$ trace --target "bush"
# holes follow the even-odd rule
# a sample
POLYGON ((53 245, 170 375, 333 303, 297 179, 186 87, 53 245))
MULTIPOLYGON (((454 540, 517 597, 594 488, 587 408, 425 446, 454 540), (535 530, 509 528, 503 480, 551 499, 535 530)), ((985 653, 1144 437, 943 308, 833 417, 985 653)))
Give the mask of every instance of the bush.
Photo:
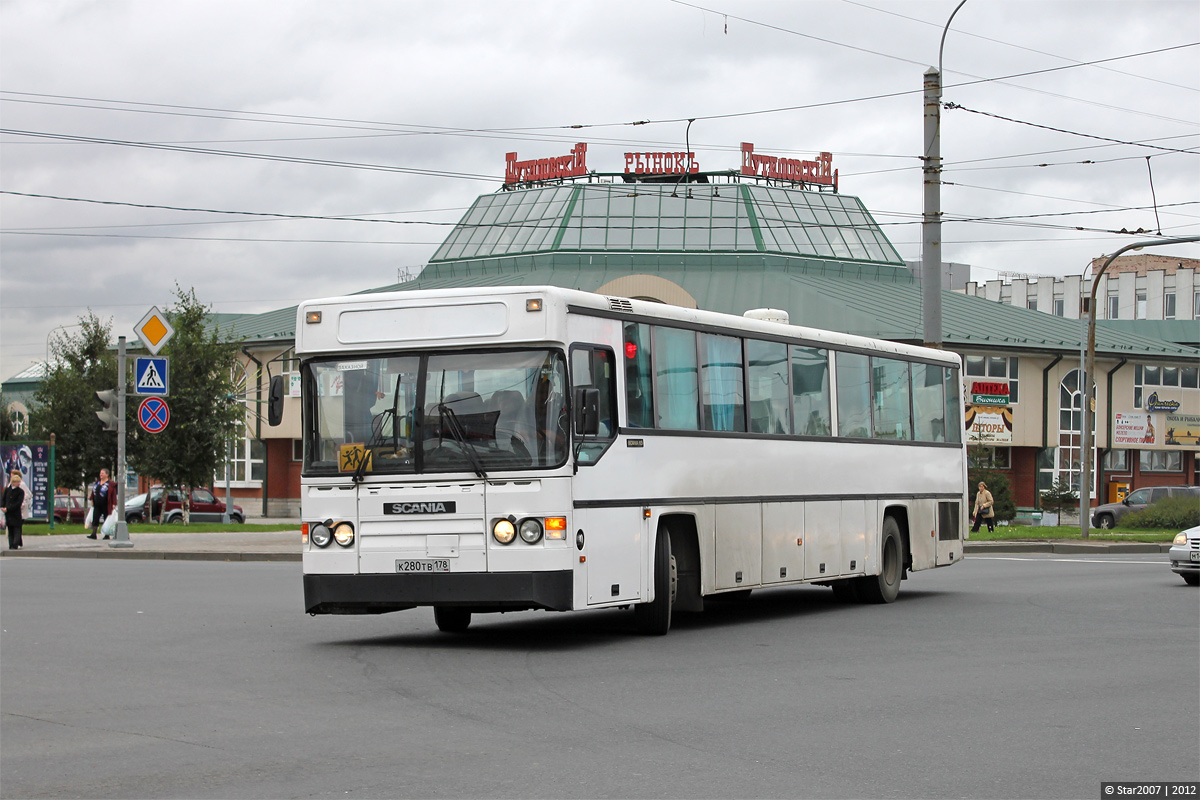
POLYGON ((1200 501, 1195 497, 1178 496, 1164 499, 1152 504, 1144 509, 1128 514, 1120 520, 1119 526, 1147 529, 1158 529, 1181 530, 1200 525, 1200 501))
POLYGON ((1078 508, 1080 498, 1067 481, 1060 478, 1054 482, 1051 488, 1041 493, 1042 508, 1048 511, 1061 513, 1064 508, 1078 508))
POLYGON ((974 499, 977 492, 978 483, 981 481, 987 484, 988 490, 993 496, 995 516, 996 521, 1014 519, 1016 515, 1016 508, 1013 500, 1010 480, 1004 473, 986 469, 977 469, 971 468, 968 475, 969 485, 968 497, 969 501, 968 513, 974 509, 974 499))

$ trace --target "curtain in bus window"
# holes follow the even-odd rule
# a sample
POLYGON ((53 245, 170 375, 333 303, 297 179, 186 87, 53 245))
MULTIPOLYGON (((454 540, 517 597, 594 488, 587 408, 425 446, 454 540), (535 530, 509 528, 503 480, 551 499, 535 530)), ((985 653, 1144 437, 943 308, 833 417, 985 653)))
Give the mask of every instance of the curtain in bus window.
POLYGON ((795 428, 797 434, 812 436, 829 436, 832 431, 828 357, 827 350, 792 346, 791 351, 791 370, 795 428))
POLYGON ((740 338, 711 334, 701 334, 703 401, 705 429, 716 431, 745 431, 745 417, 741 342, 740 338))
POLYGON ((835 360, 837 385, 838 429, 839 435, 844 437, 867 438, 871 432, 871 406, 870 361, 867 356, 851 353, 838 352, 835 360))
POLYGON ((746 347, 748 368, 749 414, 749 431, 759 433, 787 434, 792 432, 789 417, 787 346, 782 343, 747 340, 746 347))
POLYGON ((912 364, 913 407, 916 439, 920 441, 946 442, 946 430, 943 367, 925 364, 912 364))
POLYGON ((628 427, 649 428, 654 426, 653 417, 651 368, 651 346, 650 325, 627 322, 624 326, 624 357, 626 384, 626 418, 628 427))
POLYGON ((909 363, 904 361, 875 357, 872 360, 874 438, 912 440, 909 363))
POLYGON ((943 371, 945 375, 946 413, 946 421, 948 437, 948 441, 961 444, 963 435, 963 406, 960 393, 961 387, 961 382, 958 369, 946 367, 943 371))
POLYGON ((690 331, 655 326, 655 390, 658 407, 658 428, 695 431, 699 428, 696 335, 690 331))

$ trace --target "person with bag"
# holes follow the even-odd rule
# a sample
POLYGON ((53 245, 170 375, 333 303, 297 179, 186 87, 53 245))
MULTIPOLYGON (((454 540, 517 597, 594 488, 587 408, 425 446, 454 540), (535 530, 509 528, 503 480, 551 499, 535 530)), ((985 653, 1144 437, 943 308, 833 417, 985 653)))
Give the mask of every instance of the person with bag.
POLYGON ((3 509, 4 520, 8 535, 8 546, 10 550, 23 548, 22 530, 26 495, 32 500, 32 495, 22 486, 20 470, 12 470, 10 474, 10 482, 0 493, 0 505, 3 509))
MULTIPOLYGON (((99 480, 92 486, 93 508, 90 519, 91 532, 87 534, 87 538, 96 539, 109 515, 113 513, 116 507, 117 499, 117 486, 115 481, 111 480, 109 470, 101 469, 99 475, 99 480)), ((107 539, 112 538, 111 534, 106 533, 102 538, 107 539)))
POLYGON ((995 517, 993 496, 987 489, 986 484, 981 481, 978 485, 978 492, 976 496, 973 515, 974 521, 971 532, 979 532, 981 522, 986 521, 989 532, 994 532, 995 526, 994 521, 995 517))

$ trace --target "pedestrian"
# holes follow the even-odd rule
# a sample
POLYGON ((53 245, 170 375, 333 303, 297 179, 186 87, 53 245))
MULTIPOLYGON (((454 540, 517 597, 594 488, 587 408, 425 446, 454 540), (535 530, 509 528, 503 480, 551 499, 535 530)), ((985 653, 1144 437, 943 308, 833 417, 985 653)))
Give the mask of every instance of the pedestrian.
MULTIPOLYGON (((96 539, 99 532, 108 516, 115 510, 117 499, 117 489, 116 482, 110 479, 110 472, 106 469, 100 469, 99 480, 92 486, 93 507, 92 520, 92 529, 87 538, 96 539)), ((111 535, 106 534, 102 538, 111 539, 111 535)))
POLYGON ((993 495, 988 491, 986 484, 982 480, 979 484, 974 506, 974 521, 971 532, 979 532, 981 522, 986 521, 989 532, 994 532, 995 525, 994 520, 995 516, 993 495))
POLYGON ((22 531, 23 519, 23 510, 26 505, 25 498, 29 491, 22 486, 21 472, 13 469, 10 473, 10 482, 0 493, 0 506, 2 506, 8 535, 8 546, 10 550, 21 549, 23 545, 22 531))

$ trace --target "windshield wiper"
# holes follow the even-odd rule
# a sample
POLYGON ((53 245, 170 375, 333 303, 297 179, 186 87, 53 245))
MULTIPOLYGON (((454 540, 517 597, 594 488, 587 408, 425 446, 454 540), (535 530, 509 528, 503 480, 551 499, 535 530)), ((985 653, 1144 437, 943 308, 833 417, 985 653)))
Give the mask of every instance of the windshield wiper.
MULTIPOLYGON (((358 484, 363 481, 366 467, 373 457, 373 452, 371 448, 379 446, 382 442, 382 433, 387 417, 395 414, 393 407, 384 410, 372 420, 372 435, 364 447, 364 454, 355 469, 351 483, 358 484)), ((393 431, 397 425, 393 418, 393 431)))
POLYGON ((438 409, 443 418, 449 422, 448 429, 452 436, 460 445, 468 457, 476 474, 481 478, 487 480, 487 475, 474 447, 469 441, 459 419, 454 411, 443 403, 439 403, 438 409))

